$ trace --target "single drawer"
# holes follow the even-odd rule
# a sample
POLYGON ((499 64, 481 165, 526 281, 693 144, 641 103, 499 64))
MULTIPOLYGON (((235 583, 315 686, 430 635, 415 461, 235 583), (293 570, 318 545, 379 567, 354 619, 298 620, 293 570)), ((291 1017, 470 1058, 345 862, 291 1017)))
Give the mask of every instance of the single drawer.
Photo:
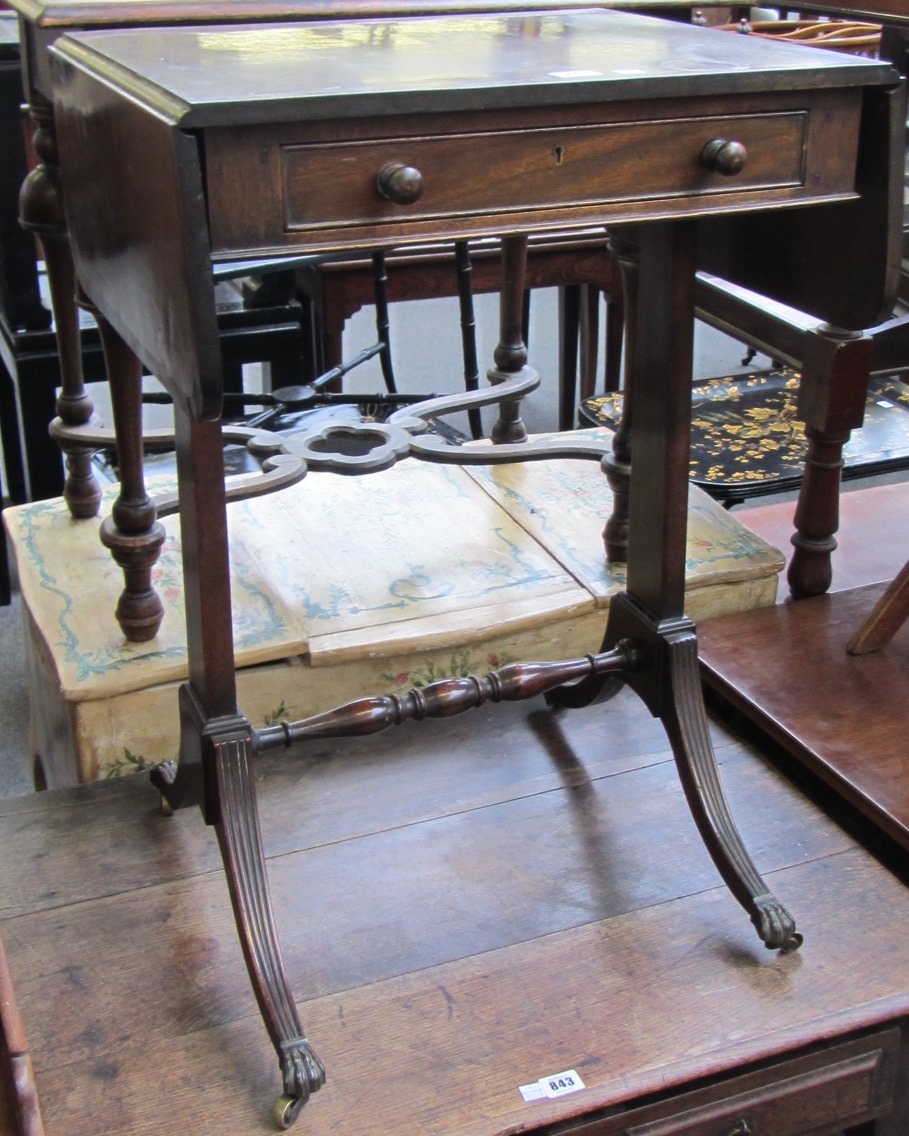
POLYGON ((418 222, 480 212, 488 216, 507 211, 697 195, 727 195, 760 188, 800 186, 804 183, 808 114, 794 113, 565 127, 306 146, 288 146, 282 150, 286 227, 290 232, 344 224, 357 225, 405 216, 418 222), (376 186, 380 170, 394 164, 418 170, 423 190, 412 204, 386 199, 376 186), (703 148, 714 139, 735 140, 748 152, 740 171, 731 175, 709 169, 702 157, 703 148))
POLYGON ((892 1106, 900 1041, 899 1030, 892 1029, 796 1058, 673 1099, 629 1111, 623 1115, 584 1122, 564 1131, 572 1136, 805 1136, 826 1136, 886 1114, 892 1106))
POLYGON ((212 252, 268 251, 291 247, 317 249, 366 247, 515 231, 529 232, 661 217, 689 216, 852 197, 861 95, 852 90, 742 96, 732 111, 718 100, 667 101, 660 116, 637 103, 505 115, 495 113, 341 123, 305 123, 207 130, 204 140, 212 252), (711 144, 734 143, 731 163, 728 150, 710 156, 711 144), (384 175, 394 169, 407 172, 402 184, 384 175))

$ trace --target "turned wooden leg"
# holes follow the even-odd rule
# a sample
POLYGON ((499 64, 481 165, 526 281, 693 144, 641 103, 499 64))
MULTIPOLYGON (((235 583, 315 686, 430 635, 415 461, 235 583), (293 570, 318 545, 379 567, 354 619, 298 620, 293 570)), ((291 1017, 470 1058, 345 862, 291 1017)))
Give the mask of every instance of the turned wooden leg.
POLYGON ((389 394, 397 391, 391 347, 389 309, 388 300, 388 283, 385 252, 381 249, 374 252, 372 259, 373 280, 376 316, 376 327, 378 340, 384 347, 379 357, 384 384, 389 394))
POLYGON ((806 424, 807 449, 804 473, 795 514, 794 550, 787 576, 792 596, 798 598, 820 595, 828 590, 832 579, 832 554, 836 547, 835 533, 839 525, 839 500, 843 450, 852 430, 862 426, 874 343, 869 337, 824 326, 806 334, 798 407, 799 416, 806 424))
POLYGON ((120 490, 110 516, 101 523, 101 539, 123 571, 125 586, 117 605, 116 616, 124 635, 132 642, 144 642, 154 638, 160 627, 164 612, 163 605, 152 584, 152 572, 165 538, 163 526, 156 520, 156 507, 145 489, 143 463, 142 428, 142 365, 107 320, 95 311, 111 383, 111 400, 118 455, 120 490))
POLYGON ((630 467, 631 459, 632 425, 636 363, 637 307, 639 300, 639 249, 634 230, 620 230, 609 233, 609 250, 619 265, 622 280, 625 326, 624 335, 625 351, 624 384, 621 420, 613 438, 612 454, 603 459, 603 469, 610 487, 613 499, 612 512, 605 525, 603 537, 608 563, 624 563, 628 557, 630 467))
MULTIPOLYGON (((36 126, 33 144, 40 163, 27 176, 20 193, 20 224, 39 239, 43 247, 57 340, 61 388, 56 404, 60 425, 77 427, 86 425, 93 416, 93 405, 86 392, 82 370, 81 342, 76 301, 76 280, 65 221, 62 185, 59 169, 52 107, 34 104, 30 108, 30 115, 36 126)), ((98 515, 101 498, 100 486, 92 467, 92 447, 62 436, 59 441, 66 465, 64 496, 72 516, 80 519, 98 515)))
MULTIPOLYGON (((487 378, 491 384, 501 383, 520 371, 527 364, 527 350, 523 334, 524 318, 526 258, 528 241, 526 235, 511 235, 502 238, 502 278, 500 296, 500 327, 499 342, 494 353, 495 367, 487 371, 487 378)), ((524 442, 528 436, 520 414, 520 400, 503 400, 499 405, 499 416, 491 432, 492 441, 499 444, 524 442)))
MULTIPOLYGON (((606 294, 606 333, 604 371, 604 388, 606 392, 618 391, 621 387, 622 359, 625 342, 625 323, 626 319, 625 300, 625 290, 622 278, 621 268, 614 268, 612 274, 612 287, 606 294)), ((593 385, 590 390, 590 395, 594 393, 593 385)))
MULTIPOLYGON (((476 327, 472 283, 472 267, 468 240, 455 241, 455 253, 465 391, 472 392, 479 389, 479 368, 476 337, 476 327)), ((479 408, 474 407, 467 412, 471 435, 475 440, 483 437, 482 417, 479 408)))
POLYGON ((576 424, 576 411, 578 400, 578 358, 581 335, 581 325, 582 285, 564 285, 558 289, 558 323, 560 335, 559 348, 559 389, 558 422, 560 431, 572 430, 576 424))

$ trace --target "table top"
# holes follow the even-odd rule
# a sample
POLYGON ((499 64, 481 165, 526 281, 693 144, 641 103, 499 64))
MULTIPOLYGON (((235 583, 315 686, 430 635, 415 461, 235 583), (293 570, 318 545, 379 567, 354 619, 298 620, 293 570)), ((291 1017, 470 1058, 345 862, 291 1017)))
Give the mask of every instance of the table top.
POLYGON ((617 7, 663 13, 690 11, 694 8, 730 7, 729 0, 599 0, 566 0, 556 3, 551 0, 343 0, 339 3, 335 0, 9 0, 10 5, 27 23, 37 27, 62 28, 214 23, 240 21, 282 21, 349 17, 355 19, 381 15, 390 16, 493 11, 521 11, 558 8, 617 7))
MULTIPOLYGON (((377 16, 425 15, 435 13, 474 13, 488 11, 519 11, 557 8, 623 7, 672 16, 691 12, 693 0, 566 0, 561 4, 548 0, 344 0, 340 4, 334 0, 83 0, 13 0, 11 6, 18 12, 23 28, 25 47, 24 80, 29 100, 50 99, 52 87, 47 49, 63 31, 84 28, 133 27, 240 22, 324 20, 346 18, 356 21, 377 16)), ((721 5, 721 0, 706 0, 697 7, 709 8, 721 5)))
MULTIPOLYGON (((793 910, 807 938, 797 954, 768 953, 721 882, 691 822, 663 730, 626 691, 608 704, 554 715, 535 705, 504 705, 371 738, 317 744, 305 754, 260 757, 257 789, 276 913, 290 977, 308 1034, 328 1066, 328 1083, 307 1105, 297 1127, 307 1134, 502 1136, 687 1088, 696 1081, 909 1014, 909 890, 755 754, 715 723, 713 730, 733 811, 758 865, 793 910), (573 1067, 587 1088, 557 1100, 523 1100, 518 1087, 573 1067)), ((243 969, 215 839, 194 809, 163 818, 147 779, 137 776, 0 802, 0 861, 0 922, 49 1136, 247 1135, 272 1131, 268 1114, 276 1092, 274 1058, 243 969)))
POLYGON ((891 83, 896 76, 887 64, 859 57, 817 51, 624 12, 600 10, 509 15, 487 13, 467 16, 245 27, 165 28, 155 35, 155 52, 149 52, 147 34, 141 30, 114 30, 67 35, 52 51, 128 89, 132 98, 167 114, 183 127, 304 119, 330 113, 334 117, 542 106, 652 98, 891 83))

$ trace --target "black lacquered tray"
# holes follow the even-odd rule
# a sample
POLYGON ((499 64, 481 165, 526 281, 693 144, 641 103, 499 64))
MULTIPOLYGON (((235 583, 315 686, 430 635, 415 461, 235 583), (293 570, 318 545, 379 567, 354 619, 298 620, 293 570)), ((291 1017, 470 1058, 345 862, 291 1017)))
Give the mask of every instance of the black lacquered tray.
MULTIPOLYGON (((693 392, 690 479, 728 506, 752 497, 796 488, 800 484, 806 446, 803 424, 795 416, 800 377, 797 371, 784 368, 697 381, 693 392)), ((863 429, 855 430, 844 452, 844 478, 862 477, 892 470, 909 469, 909 386, 895 377, 871 379, 863 429)), ((582 425, 617 427, 623 398, 620 392, 583 400, 579 412, 582 425)))

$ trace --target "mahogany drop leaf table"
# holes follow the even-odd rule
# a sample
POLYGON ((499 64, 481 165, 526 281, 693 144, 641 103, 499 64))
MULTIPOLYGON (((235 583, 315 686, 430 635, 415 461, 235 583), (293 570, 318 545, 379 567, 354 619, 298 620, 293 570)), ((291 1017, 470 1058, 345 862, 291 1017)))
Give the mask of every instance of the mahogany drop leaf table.
POLYGON ((832 55, 612 11, 577 11, 447 16, 340 23, 100 32, 62 37, 54 46, 55 110, 76 274, 107 338, 122 491, 101 532, 127 577, 117 616, 131 638, 152 638, 162 615, 150 578, 163 535, 142 479, 138 387, 141 359, 174 397, 190 677, 181 694, 181 761, 154 776, 169 806, 198 802, 218 835, 238 928, 257 1001, 280 1063, 283 1093, 275 1115, 287 1126, 326 1074, 303 1030, 284 968, 269 896, 256 800, 255 757, 265 749, 330 736, 364 735, 416 717, 445 717, 482 704, 544 695, 559 707, 581 706, 627 682, 666 728, 691 810, 718 870, 767 947, 789 951, 802 942, 792 917, 758 873, 733 820, 719 777, 700 693, 695 627, 683 610, 695 271, 721 265, 724 277, 752 284, 755 243, 777 239, 788 254, 774 272, 773 257, 760 257, 760 292, 803 306, 846 329, 870 326, 891 301, 887 213, 898 175, 888 157, 905 106, 897 73, 884 62, 832 55), (361 699, 314 719, 256 730, 236 705, 220 411, 222 387, 212 296, 212 262, 502 234, 503 278, 499 345, 484 390, 401 410, 386 426, 340 427, 270 451, 263 489, 331 470, 362 475, 404 459, 483 464, 571 456, 601 462, 613 489, 615 510, 605 526, 606 556, 628 557, 626 593, 612 602, 602 651, 563 663, 515 664, 481 678, 449 679, 401 696, 361 699), (519 402, 538 383, 520 335, 526 234, 604 224, 633 252, 638 294, 629 396, 634 407, 611 452, 583 440, 526 441, 519 402), (490 403, 500 408, 490 442, 458 446, 425 432, 424 416, 490 403), (865 234, 867 288, 849 292, 851 277, 826 238, 846 224, 865 234))

